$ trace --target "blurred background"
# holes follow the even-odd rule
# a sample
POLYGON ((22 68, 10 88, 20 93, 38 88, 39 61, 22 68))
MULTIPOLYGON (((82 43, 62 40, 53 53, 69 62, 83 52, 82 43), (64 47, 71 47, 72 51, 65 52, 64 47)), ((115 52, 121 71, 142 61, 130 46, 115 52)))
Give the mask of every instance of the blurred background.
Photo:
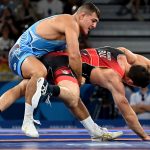
MULTIPOLYGON (((116 47, 122 46, 127 48, 134 52, 142 55, 150 59, 150 0, 92 0, 93 3, 101 9, 101 19, 96 29, 93 30, 88 37, 80 37, 80 48, 109 46, 116 47)), ((8 66, 8 52, 19 36, 31 25, 38 20, 49 16, 64 13, 72 14, 81 4, 88 1, 78 0, 0 0, 0 95, 2 95, 5 91, 14 86, 20 81, 19 77, 14 75, 10 70, 8 66)), ((105 89, 88 84, 81 87, 81 97, 88 109, 91 115, 95 121, 99 122, 99 124, 107 126, 125 126, 125 123, 114 103, 111 93, 105 89)), ((35 118, 39 119, 43 122, 41 127, 80 127, 81 125, 60 100, 52 97, 51 102, 52 102, 51 106, 45 104, 41 104, 35 113, 35 118)), ((144 89, 133 88, 125 85, 126 91, 126 96, 134 110, 137 114, 143 126, 150 126, 150 88, 148 87, 144 89), (140 104, 146 107, 145 112, 141 113, 137 110, 140 104)), ((21 126, 24 112, 24 98, 22 98, 0 115, 0 127, 8 128, 21 126)))

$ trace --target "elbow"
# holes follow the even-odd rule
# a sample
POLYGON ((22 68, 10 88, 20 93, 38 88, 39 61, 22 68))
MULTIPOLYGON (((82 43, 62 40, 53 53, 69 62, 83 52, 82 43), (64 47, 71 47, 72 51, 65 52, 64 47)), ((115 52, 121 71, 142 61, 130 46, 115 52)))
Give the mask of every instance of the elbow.
POLYGON ((74 95, 74 98, 68 103, 68 107, 71 109, 74 109, 78 107, 79 102, 80 98, 79 97, 74 95))

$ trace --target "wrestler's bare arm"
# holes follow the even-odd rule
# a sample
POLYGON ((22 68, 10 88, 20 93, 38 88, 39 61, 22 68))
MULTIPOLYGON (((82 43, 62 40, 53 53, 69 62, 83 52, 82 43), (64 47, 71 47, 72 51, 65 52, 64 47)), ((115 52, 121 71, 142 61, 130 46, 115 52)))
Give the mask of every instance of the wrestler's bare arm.
POLYGON ((78 25, 73 19, 69 18, 68 18, 66 27, 65 28, 65 32, 67 45, 67 49, 69 56, 69 63, 71 67, 77 76, 77 78, 80 84, 81 84, 82 78, 82 63, 79 47, 78 37, 79 35, 79 29, 78 25))
POLYGON ((117 106, 124 118, 130 128, 136 133, 144 140, 150 140, 150 137, 146 134, 141 126, 135 113, 129 104, 128 101, 125 96, 125 91, 124 86, 120 77, 117 73, 110 69, 94 68, 91 73, 90 80, 92 84, 96 84, 100 86, 108 89, 112 94, 114 100, 117 106))
POLYGON ((147 58, 141 55, 137 54, 134 53, 127 49, 123 47, 120 47, 116 48, 124 52, 126 56, 127 60, 129 64, 134 65, 134 64, 137 65, 143 65, 150 68, 150 60, 147 58))
POLYGON ((131 129, 136 133, 144 140, 150 140, 150 138, 144 131, 144 130, 140 124, 137 117, 135 113, 129 104, 128 101, 125 96, 125 91, 124 86, 122 82, 116 78, 115 80, 115 78, 111 78, 112 80, 113 81, 109 83, 111 84, 109 87, 112 94, 114 100, 119 110, 123 116, 126 122, 131 129))

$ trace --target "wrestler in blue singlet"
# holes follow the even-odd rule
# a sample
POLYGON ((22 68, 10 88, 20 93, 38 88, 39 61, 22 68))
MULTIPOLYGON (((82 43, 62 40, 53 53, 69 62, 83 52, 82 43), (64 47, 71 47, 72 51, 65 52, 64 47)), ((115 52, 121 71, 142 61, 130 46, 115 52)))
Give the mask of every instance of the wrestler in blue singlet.
POLYGON ((9 65, 12 71, 16 74, 20 76, 22 76, 21 71, 21 66, 24 60, 29 56, 33 56, 40 57, 49 52, 56 51, 58 51, 66 49, 66 41, 64 40, 47 40, 43 38, 36 33, 36 26, 42 21, 46 19, 52 18, 53 17, 49 17, 44 19, 43 19, 37 22, 27 29, 19 38, 15 44, 12 48, 9 53, 9 65))

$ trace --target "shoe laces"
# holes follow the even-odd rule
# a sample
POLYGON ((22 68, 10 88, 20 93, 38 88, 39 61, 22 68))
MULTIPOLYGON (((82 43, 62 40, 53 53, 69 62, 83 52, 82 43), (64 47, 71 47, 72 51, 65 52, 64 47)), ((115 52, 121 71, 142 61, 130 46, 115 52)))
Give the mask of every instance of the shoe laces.
POLYGON ((96 126, 96 128, 97 128, 103 133, 108 133, 108 132, 107 128, 104 128, 100 126, 96 126))
POLYGON ((102 136, 102 137, 105 141, 106 138, 107 140, 112 139, 112 135, 108 132, 106 134, 105 132, 102 136))
POLYGON ((48 84, 47 82, 45 86, 44 83, 42 86, 41 93, 43 96, 46 95, 47 91, 48 84))
POLYGON ((100 127, 100 128, 104 133, 108 133, 108 132, 107 128, 100 127))

